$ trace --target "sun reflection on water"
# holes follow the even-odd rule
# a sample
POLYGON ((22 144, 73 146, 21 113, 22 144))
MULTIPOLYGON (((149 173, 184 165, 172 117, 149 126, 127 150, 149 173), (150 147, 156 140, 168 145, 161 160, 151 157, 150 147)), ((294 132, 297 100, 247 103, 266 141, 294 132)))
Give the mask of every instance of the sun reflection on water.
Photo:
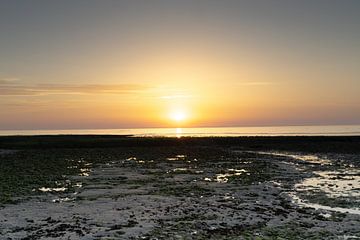
POLYGON ((179 138, 181 137, 183 132, 182 129, 183 128, 176 128, 176 137, 179 138))

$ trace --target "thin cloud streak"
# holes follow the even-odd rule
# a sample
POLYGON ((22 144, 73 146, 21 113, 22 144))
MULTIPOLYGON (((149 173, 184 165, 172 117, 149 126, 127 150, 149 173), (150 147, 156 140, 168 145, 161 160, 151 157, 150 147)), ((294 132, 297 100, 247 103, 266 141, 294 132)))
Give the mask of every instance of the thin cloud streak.
POLYGON ((13 84, 15 82, 21 80, 17 78, 0 78, 0 85, 11 84, 13 84))
POLYGON ((260 82, 239 82, 238 85, 247 86, 260 86, 275 85, 279 83, 277 82, 264 81, 260 82))
POLYGON ((148 86, 144 85, 136 84, 113 84, 109 85, 103 84, 78 84, 74 85, 68 84, 47 84, 25 85, 6 85, 2 84, 3 86, 0 85, 0 96, 26 96, 49 95, 54 95, 77 94, 128 94, 143 91, 148 89, 148 86))

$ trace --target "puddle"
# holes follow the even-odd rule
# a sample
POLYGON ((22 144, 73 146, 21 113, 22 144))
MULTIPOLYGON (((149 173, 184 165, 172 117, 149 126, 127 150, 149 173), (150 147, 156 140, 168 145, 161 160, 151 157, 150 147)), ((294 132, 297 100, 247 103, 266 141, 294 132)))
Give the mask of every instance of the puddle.
MULTIPOLYGON (((303 193, 320 194, 325 194, 331 201, 331 198, 336 199, 336 198, 347 199, 349 200, 349 206, 351 202, 358 202, 360 194, 360 171, 355 169, 343 168, 335 171, 332 166, 330 159, 324 158, 320 158, 319 156, 306 154, 296 154, 273 152, 257 152, 261 154, 267 154, 275 156, 279 156, 290 157, 294 159, 327 166, 329 170, 325 171, 314 171, 315 177, 305 178, 302 182, 295 184, 294 189, 295 192, 290 195, 295 204, 305 207, 343 213, 360 214, 360 208, 349 208, 341 206, 328 206, 317 203, 313 203, 301 198, 294 193, 303 193)), ((326 217, 330 217, 327 214, 326 217)))
MULTIPOLYGON (((127 161, 133 161, 137 163, 142 163, 142 164, 146 162, 143 160, 139 160, 135 157, 130 157, 125 160, 127 161)), ((115 164, 115 162, 111 162, 111 164, 115 164)))
POLYGON ((325 192, 326 195, 330 197, 360 197, 360 171, 339 170, 341 171, 318 171, 313 173, 318 175, 317 177, 309 178, 300 183, 295 185, 295 189, 298 191, 320 191, 325 192))
MULTIPOLYGON (((312 203, 307 200, 301 198, 295 193, 304 193, 319 194, 324 194, 330 199, 328 200, 339 198, 344 199, 348 199, 349 203, 359 201, 360 191, 360 171, 352 168, 337 168, 335 172, 331 159, 311 154, 272 152, 253 152, 255 153, 275 156, 288 157, 293 159, 315 164, 319 164, 329 169, 325 171, 314 171, 315 177, 306 178, 301 182, 294 185, 294 193, 290 194, 293 202, 294 203, 300 206, 307 207, 335 212, 356 214, 360 214, 360 208, 349 208, 341 206, 329 206, 316 203, 312 203)), ((325 217, 331 217, 327 213, 325 217)))
POLYGON ((245 169, 226 169, 230 172, 222 174, 217 174, 215 179, 213 180, 220 183, 227 183, 229 179, 229 177, 235 176, 239 176, 247 172, 245 169))
POLYGON ((300 198, 294 194, 290 194, 291 199, 292 197, 292 202, 300 206, 312 208, 319 210, 318 209, 330 211, 343 213, 347 213, 360 215, 360 209, 356 208, 350 208, 336 207, 332 207, 314 203, 310 203, 300 198))
POLYGON ((329 165, 331 165, 331 161, 328 159, 319 157, 319 156, 311 154, 303 154, 291 153, 273 152, 257 152, 255 151, 250 153, 255 153, 269 155, 284 157, 289 157, 298 160, 316 164, 329 165))
POLYGON ((85 176, 86 177, 90 175, 91 170, 88 168, 81 168, 80 170, 81 174, 80 172, 79 176, 85 176))
POLYGON ((59 203, 73 201, 75 200, 75 198, 71 198, 65 197, 66 198, 61 198, 53 199, 52 202, 55 203, 59 203))
POLYGON ((339 239, 347 240, 356 239, 360 239, 360 237, 353 235, 342 235, 344 236, 339 236, 339 239))
POLYGON ((224 196, 224 198, 222 199, 227 200, 232 200, 236 198, 233 196, 224 196))
POLYGON ((170 157, 165 159, 169 161, 174 161, 185 160, 186 156, 187 155, 176 155, 175 157, 170 157))
POLYGON ((225 200, 233 200, 236 198, 230 193, 226 193, 224 197, 222 198, 225 200))
POLYGON ((55 188, 49 188, 44 187, 37 189, 42 192, 62 192, 66 190, 66 189, 65 187, 55 188))
POLYGON ((172 170, 174 171, 172 172, 178 172, 187 171, 190 169, 186 168, 176 168, 172 170))

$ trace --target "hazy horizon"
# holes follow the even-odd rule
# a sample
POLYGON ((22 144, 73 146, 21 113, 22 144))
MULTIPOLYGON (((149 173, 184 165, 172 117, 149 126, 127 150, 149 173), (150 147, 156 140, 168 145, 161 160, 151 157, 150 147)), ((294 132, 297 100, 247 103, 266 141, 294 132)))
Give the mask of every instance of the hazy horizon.
POLYGON ((360 125, 360 1, 352 0, 341 1, 329 0, 310 1, 280 0, 223 1, 207 0, 97 1, 93 0, 65 1, 35 1, 3 0, 0 9, 0 130, 33 129, 100 129, 123 128, 261 126, 338 125, 360 125))

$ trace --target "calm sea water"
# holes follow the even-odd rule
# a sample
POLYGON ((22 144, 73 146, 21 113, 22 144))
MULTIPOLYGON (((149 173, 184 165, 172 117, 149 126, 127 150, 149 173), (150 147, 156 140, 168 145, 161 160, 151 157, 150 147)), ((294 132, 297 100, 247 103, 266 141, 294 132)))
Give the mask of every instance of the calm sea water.
POLYGON ((285 126, 263 127, 223 127, 201 128, 153 128, 131 129, 94 129, 72 130, 0 130, 0 135, 4 136, 9 135, 47 135, 70 134, 98 134, 121 135, 150 136, 160 136, 171 137, 192 136, 196 137, 207 136, 292 136, 296 135, 303 136, 309 135, 314 136, 324 135, 329 136, 346 136, 355 135, 360 136, 360 125, 336 125, 332 126, 285 126))

